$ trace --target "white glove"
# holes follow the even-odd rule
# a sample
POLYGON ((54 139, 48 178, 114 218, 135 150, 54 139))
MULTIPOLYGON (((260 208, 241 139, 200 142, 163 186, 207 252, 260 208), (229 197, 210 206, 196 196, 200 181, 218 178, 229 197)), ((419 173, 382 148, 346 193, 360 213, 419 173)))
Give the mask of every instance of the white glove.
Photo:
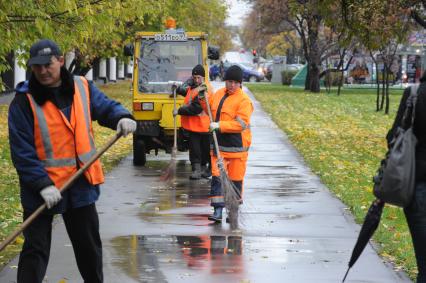
POLYGON ((174 110, 173 111, 173 117, 177 116, 178 114, 178 110, 176 109, 174 110))
POLYGON ((46 204, 48 209, 49 209, 56 205, 62 198, 61 194, 57 188, 55 186, 51 185, 44 188, 40 191, 40 194, 44 200, 46 204))
POLYGON ((124 137, 131 133, 135 132, 136 130, 137 125, 135 121, 131 119, 127 118, 123 118, 121 119, 120 119, 117 125, 117 133, 122 133, 124 137))
POLYGON ((219 122, 213 122, 211 123, 210 124, 210 128, 209 126, 210 132, 212 132, 220 129, 220 127, 219 122))

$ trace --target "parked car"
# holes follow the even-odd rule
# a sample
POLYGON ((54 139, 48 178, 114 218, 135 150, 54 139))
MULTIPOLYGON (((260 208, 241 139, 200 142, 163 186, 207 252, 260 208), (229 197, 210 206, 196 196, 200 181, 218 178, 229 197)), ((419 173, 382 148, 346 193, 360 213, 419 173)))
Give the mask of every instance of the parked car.
POLYGON ((265 77, 263 73, 258 71, 255 66, 254 64, 248 63, 235 63, 225 62, 224 65, 224 71, 226 72, 227 69, 232 65, 237 65, 242 69, 243 73, 243 81, 256 82, 262 81, 265 77))
POLYGON ((271 65, 272 65, 272 61, 265 61, 263 62, 258 64, 258 71, 263 73, 266 77, 267 72, 267 68, 271 65))

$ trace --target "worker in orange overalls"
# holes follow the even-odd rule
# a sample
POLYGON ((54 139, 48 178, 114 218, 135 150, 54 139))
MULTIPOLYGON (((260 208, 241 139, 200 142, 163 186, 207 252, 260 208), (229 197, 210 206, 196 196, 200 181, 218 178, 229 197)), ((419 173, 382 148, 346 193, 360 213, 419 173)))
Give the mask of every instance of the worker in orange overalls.
MULTIPOLYGON (((184 103, 174 115, 178 114, 181 115, 181 124, 183 128, 189 134, 189 157, 192 168, 192 173, 189 178, 196 181, 202 177, 207 178, 211 176, 210 155, 210 136, 209 127, 210 121, 208 115, 202 108, 199 102, 198 95, 198 91, 197 87, 204 83, 205 75, 205 71, 202 65, 198 64, 193 68, 191 80, 177 89, 177 93, 185 95, 184 103)), ((210 94, 212 94, 210 85, 208 85, 210 94)))
MULTIPOLYGON (((252 102, 247 94, 242 91, 242 84, 243 72, 239 66, 235 65, 229 67, 225 74, 225 87, 218 90, 213 96, 209 96, 209 104, 211 108, 213 121, 210 124, 210 131, 216 131, 220 154, 223 159, 226 170, 230 179, 238 190, 239 195, 242 201, 243 187, 243 181, 246 169, 246 164, 248 156, 248 152, 251 142, 250 118, 254 109, 252 102)), ((222 210, 225 205, 223 191, 219 176, 220 174, 217 164, 217 157, 214 150, 211 152, 212 172, 211 192, 210 194, 211 204, 214 208, 214 213, 207 219, 220 223, 222 220, 222 210)), ((206 109, 204 92, 200 91, 199 95, 202 107, 206 109)))

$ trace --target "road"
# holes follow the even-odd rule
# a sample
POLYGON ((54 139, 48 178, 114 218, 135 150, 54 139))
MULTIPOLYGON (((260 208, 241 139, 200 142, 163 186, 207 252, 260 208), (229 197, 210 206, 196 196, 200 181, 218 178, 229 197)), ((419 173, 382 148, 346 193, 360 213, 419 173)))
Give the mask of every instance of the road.
MULTIPOLYGON (((347 209, 320 181, 308 168, 299 154, 289 142, 285 134, 281 132, 262 109, 258 102, 254 100, 255 110, 252 120, 253 142, 250 152, 245 183, 245 201, 241 208, 239 230, 232 231, 227 223, 216 225, 207 220, 207 215, 212 212, 208 202, 209 180, 189 181, 190 167, 187 153, 180 153, 178 157, 176 182, 174 187, 170 187, 159 178, 169 161, 170 155, 150 156, 146 167, 133 167, 131 155, 121 162, 106 178, 101 197, 97 205, 100 216, 104 253, 105 282, 301 282, 340 282, 346 270, 348 261, 360 227, 353 220, 347 209)), ((47 271, 46 282, 82 282, 75 263, 71 246, 60 217, 55 225, 50 264, 47 271)), ((346 282, 410 282, 404 273, 394 271, 391 266, 380 259, 370 244, 349 275, 346 282)), ((15 282, 17 258, 0 272, 0 282, 15 282)))

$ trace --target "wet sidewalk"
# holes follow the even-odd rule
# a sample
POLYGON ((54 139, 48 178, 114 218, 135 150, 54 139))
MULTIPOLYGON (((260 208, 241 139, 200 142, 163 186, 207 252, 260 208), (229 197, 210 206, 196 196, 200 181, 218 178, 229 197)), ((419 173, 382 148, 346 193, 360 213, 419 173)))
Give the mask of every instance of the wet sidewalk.
MULTIPOLYGON (((162 169, 167 165, 170 155, 152 156, 146 167, 137 168, 132 166, 132 158, 128 157, 108 175, 98 205, 104 249, 104 264, 105 282, 301 282, 341 282, 360 227, 356 225, 344 205, 327 190, 307 167, 284 135, 255 101, 255 112, 252 118, 253 144, 250 151, 244 191, 245 198, 240 215, 240 230, 232 231, 227 223, 215 225, 207 221, 207 215, 211 213, 208 200, 209 186, 208 180, 189 181, 190 168, 187 153, 178 154, 176 188, 170 188, 158 179, 162 169)), ((82 282, 75 263, 73 253, 61 219, 59 216, 54 231, 51 258, 47 273, 46 282, 82 282)), ((368 246, 349 275, 346 282, 411 282, 404 274, 395 272, 377 256, 371 246, 368 246)), ((16 277, 16 259, 0 273, 0 282, 14 282, 16 277)))

